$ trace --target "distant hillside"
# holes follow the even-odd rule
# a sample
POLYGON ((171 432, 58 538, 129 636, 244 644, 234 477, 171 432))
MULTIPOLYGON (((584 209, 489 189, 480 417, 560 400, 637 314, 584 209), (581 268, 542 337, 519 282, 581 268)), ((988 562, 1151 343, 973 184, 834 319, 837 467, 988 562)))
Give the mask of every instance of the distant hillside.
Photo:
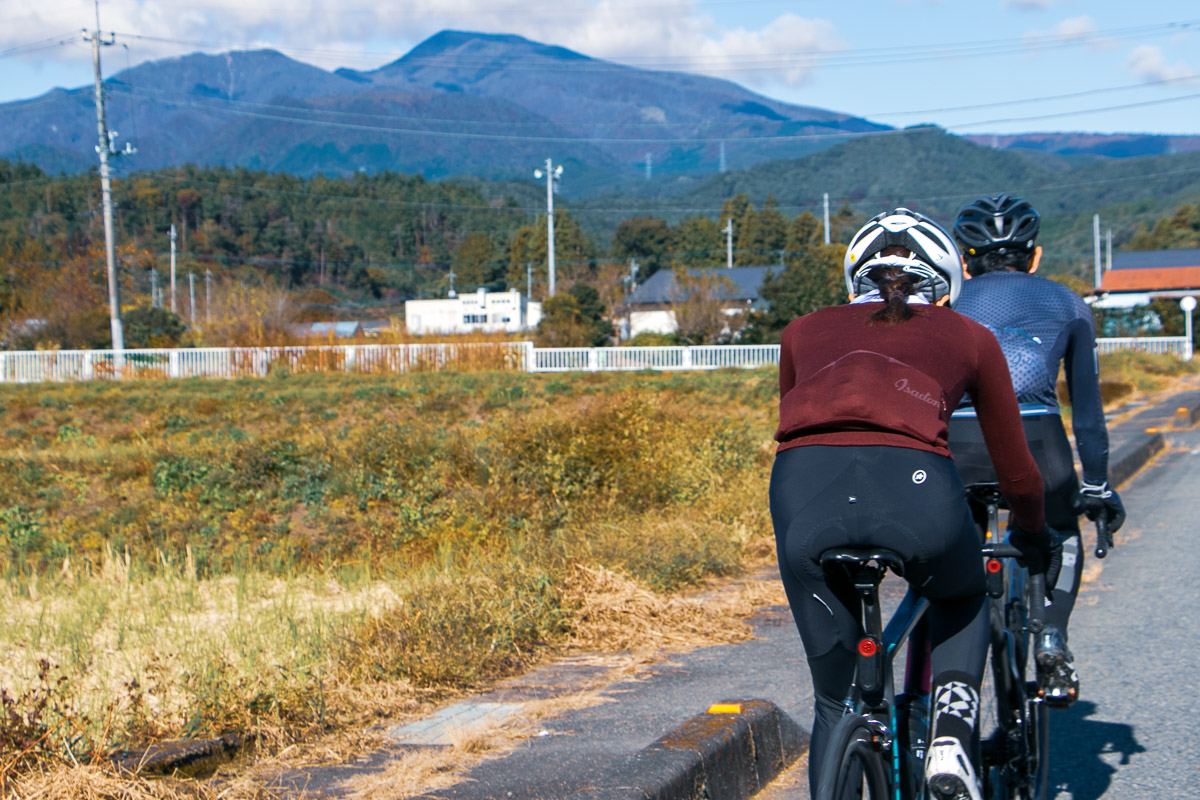
POLYGON ((1200 151, 1200 136, 1182 136, 1143 134, 1044 133, 1030 133, 1009 135, 968 135, 963 138, 986 147, 1004 150, 1027 150, 1069 156, 1090 156, 1108 158, 1126 158, 1153 155, 1164 155, 1200 151))
MULTIPOLYGON (((321 70, 270 51, 197 54, 150 63, 117 73, 107 81, 110 125, 140 150, 122 169, 149 169, 186 163, 239 166, 309 175, 397 170, 437 178, 461 174, 493 179, 524 178, 549 155, 566 164, 569 174, 562 187, 566 195, 645 188, 644 167, 648 156, 659 188, 665 176, 717 173, 723 140, 729 168, 813 152, 839 140, 839 136, 887 129, 845 114, 776 102, 727 81, 689 74, 635 69, 513 36, 447 32, 436 34, 399 60, 373 71, 321 70), (749 141, 763 136, 789 137, 768 142, 749 141)), ((76 171, 93 165, 95 122, 91 87, 58 89, 32 100, 0 105, 0 157, 31 162, 51 171, 76 171)))
POLYGON ((800 159, 774 161, 710 178, 676 197, 654 200, 626 196, 597 198, 579 203, 576 212, 600 240, 610 235, 621 215, 613 211, 629 207, 629 216, 658 214, 673 222, 695 213, 695 209, 719 209, 726 198, 745 193, 757 206, 773 195, 783 212, 791 217, 806 210, 821 215, 822 193, 829 192, 834 209, 846 202, 862 218, 901 204, 919 210, 948 225, 963 204, 982 194, 1013 193, 1030 199, 1043 214, 1042 243, 1046 246, 1048 270, 1082 272, 1092 253, 1092 214, 1101 213, 1105 228, 1112 227, 1118 248, 1138 231, 1200 195, 1200 152, 1124 159, 1079 159, 1018 150, 993 150, 933 128, 922 128, 858 138, 800 159))

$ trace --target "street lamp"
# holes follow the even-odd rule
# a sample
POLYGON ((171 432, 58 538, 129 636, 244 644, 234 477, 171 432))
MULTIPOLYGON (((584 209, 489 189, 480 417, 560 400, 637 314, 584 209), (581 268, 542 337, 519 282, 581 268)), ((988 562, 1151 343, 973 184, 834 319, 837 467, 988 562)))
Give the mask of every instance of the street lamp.
POLYGON ((547 225, 548 247, 548 296, 554 296, 556 288, 555 277, 554 211, 553 204, 554 185, 564 171, 562 165, 554 166, 552 161, 549 157, 545 163, 545 172, 538 168, 534 172, 536 180, 546 177, 547 193, 547 225))
POLYGON ((1198 305, 1195 296, 1184 296, 1180 301, 1180 307, 1185 313, 1186 356, 1185 360, 1189 361, 1193 358, 1192 345, 1193 338, 1192 313, 1198 305))

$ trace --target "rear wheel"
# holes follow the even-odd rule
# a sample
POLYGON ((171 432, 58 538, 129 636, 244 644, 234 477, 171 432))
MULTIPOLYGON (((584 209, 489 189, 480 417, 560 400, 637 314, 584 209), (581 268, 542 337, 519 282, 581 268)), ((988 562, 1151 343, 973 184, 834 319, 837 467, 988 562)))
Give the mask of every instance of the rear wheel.
POLYGON ((865 718, 856 715, 843 718, 833 729, 822 765, 820 787, 815 797, 819 800, 855 800, 859 798, 871 798, 875 800, 884 800, 890 796, 887 771, 884 756, 877 748, 874 732, 865 718))

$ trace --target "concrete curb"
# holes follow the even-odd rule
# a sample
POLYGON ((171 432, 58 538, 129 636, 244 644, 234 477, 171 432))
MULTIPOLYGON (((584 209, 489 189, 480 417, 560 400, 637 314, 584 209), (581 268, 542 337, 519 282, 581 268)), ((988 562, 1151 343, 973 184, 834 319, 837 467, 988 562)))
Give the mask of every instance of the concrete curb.
POLYGON ((758 792, 808 750, 808 734, 771 701, 751 700, 721 703, 739 709, 733 713, 704 713, 691 718, 642 750, 608 775, 597 785, 572 794, 568 800, 746 800, 758 792))
POLYGON ((1131 437, 1110 454, 1109 479, 1111 486, 1119 487, 1141 469, 1158 453, 1167 447, 1163 430, 1190 428, 1200 420, 1200 390, 1192 390, 1175 395, 1153 407, 1143 410, 1127 421, 1115 426, 1109 435, 1124 430, 1131 430, 1131 437))

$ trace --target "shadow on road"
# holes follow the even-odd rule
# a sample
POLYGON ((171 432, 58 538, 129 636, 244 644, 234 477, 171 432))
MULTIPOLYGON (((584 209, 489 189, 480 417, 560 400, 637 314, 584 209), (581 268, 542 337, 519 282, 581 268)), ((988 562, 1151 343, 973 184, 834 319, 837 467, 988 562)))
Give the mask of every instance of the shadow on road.
POLYGON ((1095 702, 1080 701, 1070 709, 1052 712, 1050 744, 1050 798, 1070 795, 1073 800, 1098 800, 1105 795, 1118 768, 1112 765, 1112 759, 1101 759, 1102 754, 1119 754, 1118 765, 1128 765, 1132 755, 1146 752, 1145 748, 1138 743, 1132 725, 1093 719, 1096 709, 1095 702))

